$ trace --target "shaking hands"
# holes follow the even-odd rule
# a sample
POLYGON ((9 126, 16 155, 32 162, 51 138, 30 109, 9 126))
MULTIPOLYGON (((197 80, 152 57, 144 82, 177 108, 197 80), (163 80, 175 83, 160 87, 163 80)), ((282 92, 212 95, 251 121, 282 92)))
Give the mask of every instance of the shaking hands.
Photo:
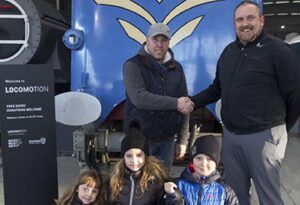
POLYGON ((177 99, 177 111, 181 112, 183 114, 188 114, 192 112, 194 108, 194 104, 189 97, 181 97, 177 99))

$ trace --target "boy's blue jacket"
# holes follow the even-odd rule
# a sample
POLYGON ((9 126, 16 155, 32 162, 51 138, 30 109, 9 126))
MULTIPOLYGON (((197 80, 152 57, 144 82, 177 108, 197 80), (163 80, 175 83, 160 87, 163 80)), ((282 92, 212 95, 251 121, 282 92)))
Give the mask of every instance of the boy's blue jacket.
MULTIPOLYGON (((237 198, 233 190, 229 186, 225 184, 221 181, 219 172, 215 171, 211 176, 199 180, 194 177, 191 172, 188 165, 176 183, 177 187, 181 194, 184 200, 184 205, 238 205, 239 203, 237 198)), ((180 200, 177 194, 166 194, 166 198, 165 203, 167 205, 173 205, 177 204, 180 200)))

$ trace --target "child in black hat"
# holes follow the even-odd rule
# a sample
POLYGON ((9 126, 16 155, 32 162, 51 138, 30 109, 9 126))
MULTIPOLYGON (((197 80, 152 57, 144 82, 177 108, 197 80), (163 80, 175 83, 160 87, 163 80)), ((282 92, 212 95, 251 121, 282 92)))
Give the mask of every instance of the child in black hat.
POLYGON ((140 131, 140 126, 138 121, 132 121, 130 124, 128 133, 121 143, 121 154, 123 158, 116 164, 110 176, 109 184, 110 188, 109 198, 111 202, 110 204, 116 204, 120 205, 124 204, 133 204, 131 203, 142 205, 154 205, 159 204, 159 202, 164 190, 164 183, 169 179, 167 170, 159 160, 152 156, 148 156, 148 145, 146 140, 140 131))
POLYGON ((220 161, 220 154, 221 150, 218 142, 215 137, 211 135, 206 135, 208 136, 199 137, 195 142, 192 148, 192 161, 186 168, 182 173, 176 184, 172 182, 167 182, 164 186, 166 193, 166 200, 165 204, 170 205, 177 204, 180 199, 175 193, 175 190, 178 189, 181 193, 185 205, 199 205, 197 204, 205 205, 209 204, 220 205, 235 205, 239 204, 238 200, 233 190, 227 185, 222 182, 220 178, 221 177, 219 173, 216 169, 220 161))

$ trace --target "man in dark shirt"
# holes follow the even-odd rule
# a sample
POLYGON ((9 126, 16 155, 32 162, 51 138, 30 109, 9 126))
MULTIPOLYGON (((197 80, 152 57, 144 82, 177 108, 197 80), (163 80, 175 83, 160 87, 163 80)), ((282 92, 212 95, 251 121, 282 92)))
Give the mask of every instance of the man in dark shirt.
POLYGON ((287 132, 296 121, 300 113, 300 67, 295 56, 289 47, 281 41, 263 32, 264 17, 258 4, 251 1, 243 1, 236 7, 234 17, 235 29, 237 36, 237 40, 229 44, 222 53, 217 65, 216 76, 212 85, 192 98, 196 108, 204 106, 221 98, 221 111, 222 121, 224 125, 222 149, 222 159, 224 166, 226 181, 235 191, 241 204, 250 205, 250 178, 254 182, 258 195, 260 204, 268 205, 273 204, 284 205, 280 193, 280 173, 281 163, 284 157, 287 141, 287 132))

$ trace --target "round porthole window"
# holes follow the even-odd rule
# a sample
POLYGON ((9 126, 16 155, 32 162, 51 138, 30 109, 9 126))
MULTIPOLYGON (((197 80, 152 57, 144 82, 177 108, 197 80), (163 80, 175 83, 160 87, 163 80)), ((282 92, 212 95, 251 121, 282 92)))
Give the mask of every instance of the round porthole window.
POLYGON ((28 43, 30 32, 30 25, 28 20, 28 16, 25 11, 16 1, 10 0, 0 1, 0 26, 1 24, 0 33, 0 63, 8 62, 16 58, 28 47, 28 43))

